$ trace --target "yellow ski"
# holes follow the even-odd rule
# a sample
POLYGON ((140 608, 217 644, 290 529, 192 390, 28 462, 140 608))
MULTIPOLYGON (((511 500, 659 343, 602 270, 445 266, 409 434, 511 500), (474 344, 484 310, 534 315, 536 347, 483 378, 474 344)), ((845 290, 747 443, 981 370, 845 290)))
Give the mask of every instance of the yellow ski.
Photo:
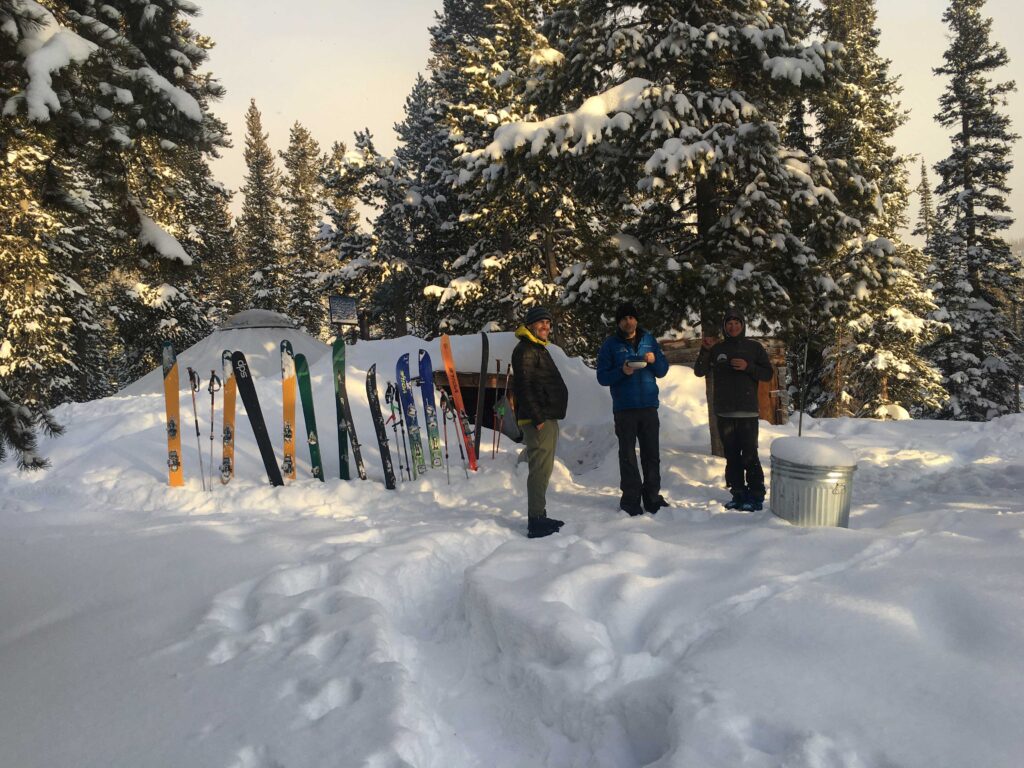
POLYGON ((163 346, 162 361, 164 384, 167 442, 167 463, 169 475, 169 486, 174 487, 184 486, 181 445, 179 387, 179 378, 177 362, 172 342, 166 341, 163 346))
POLYGON ((223 383, 223 446, 222 461, 220 469, 222 484, 227 484, 234 475, 234 444, 235 420, 236 381, 234 375, 231 358, 232 354, 231 350, 223 350, 222 355, 223 383))
POLYGON ((281 364, 283 395, 283 422, 284 444, 284 459, 282 465, 282 475, 289 480, 296 480, 295 439, 295 424, 297 389, 296 370, 292 347, 289 341, 283 340, 280 345, 281 353, 281 364))

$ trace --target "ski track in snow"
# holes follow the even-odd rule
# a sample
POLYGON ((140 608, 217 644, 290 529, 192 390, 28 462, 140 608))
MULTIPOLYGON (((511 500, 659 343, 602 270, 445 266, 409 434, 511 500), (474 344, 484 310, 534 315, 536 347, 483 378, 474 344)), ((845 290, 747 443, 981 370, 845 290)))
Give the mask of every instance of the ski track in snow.
MULTIPOLYGON (((56 484, 44 476, 0 472, 3 530, 30 543, 117 534, 134 543, 197 530, 261 555, 238 581, 227 569, 212 596, 181 611, 141 660, 180 679, 198 709, 175 725, 181 751, 154 765, 190 764, 220 768, 301 768, 328 765, 433 768, 556 766, 560 768, 700 767, 881 768, 940 766, 950 743, 939 736, 931 754, 919 739, 902 752, 900 738, 873 740, 893 711, 882 707, 853 724, 758 706, 759 688, 743 685, 761 671, 746 658, 752 633, 779 634, 798 604, 835 619, 862 614, 889 631, 912 692, 924 687, 932 670, 966 664, 956 681, 985 690, 1000 673, 980 673, 972 659, 1013 657, 1019 636, 996 621, 1007 603, 936 581, 945 560, 968 568, 976 546, 1009 565, 1020 542, 1021 418, 986 426, 902 425, 853 420, 807 421, 817 435, 837 435, 859 453, 852 530, 794 528, 769 514, 722 512, 721 461, 706 455, 700 384, 681 378, 663 388, 662 467, 664 490, 674 506, 654 517, 626 518, 618 512, 617 466, 610 424, 567 425, 549 494, 549 512, 567 522, 561 534, 534 542, 524 538, 525 467, 516 463, 517 446, 506 445, 468 481, 456 463, 448 484, 443 471, 400 486, 399 493, 384 491, 368 420, 358 423, 371 482, 302 479, 286 488, 267 487, 255 448, 239 428, 238 478, 203 494, 186 441, 187 485, 183 492, 164 485, 162 398, 145 394, 61 409, 70 436, 45 445, 52 459, 73 482, 56 484), (922 648, 934 665, 913 669, 909 662, 922 648), (981 629, 973 633, 960 625, 962 616, 981 629), (899 586, 880 586, 901 573, 899 586)), ((15 649, 95 609, 66 605, 0 631, 0 650, 15 649)), ((275 387, 264 380, 259 395, 274 430, 275 387)), ((316 408, 329 425, 333 411, 321 380, 316 408)), ((764 427, 761 448, 766 471, 769 440, 793 429, 764 427)), ((771 650, 806 641, 796 634, 773 640, 771 650)), ((82 765, 118 764, 109 754, 83 760, 82 765)))

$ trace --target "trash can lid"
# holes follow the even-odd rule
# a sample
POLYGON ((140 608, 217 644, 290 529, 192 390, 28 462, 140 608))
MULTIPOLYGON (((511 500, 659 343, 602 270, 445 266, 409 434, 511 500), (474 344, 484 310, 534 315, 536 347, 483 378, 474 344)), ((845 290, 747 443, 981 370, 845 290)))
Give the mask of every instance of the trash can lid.
POLYGON ((816 467, 855 467, 857 463, 856 457, 850 449, 836 439, 808 437, 781 437, 771 443, 771 456, 795 464, 816 467))

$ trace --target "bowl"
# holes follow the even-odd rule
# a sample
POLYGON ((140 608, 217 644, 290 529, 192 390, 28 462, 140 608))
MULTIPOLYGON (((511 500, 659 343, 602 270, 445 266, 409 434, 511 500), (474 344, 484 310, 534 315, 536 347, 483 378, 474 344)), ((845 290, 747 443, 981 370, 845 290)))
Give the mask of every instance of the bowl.
POLYGON ((627 361, 626 365, 632 369, 641 369, 647 366, 647 362, 640 360, 638 361, 627 361))

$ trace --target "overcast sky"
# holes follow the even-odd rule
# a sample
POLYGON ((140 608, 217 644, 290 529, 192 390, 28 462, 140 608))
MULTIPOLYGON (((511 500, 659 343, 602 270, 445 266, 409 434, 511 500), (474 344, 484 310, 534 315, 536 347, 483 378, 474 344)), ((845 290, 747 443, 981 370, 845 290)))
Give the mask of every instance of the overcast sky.
MULTIPOLYGON (((351 146, 353 132, 367 126, 374 134, 379 151, 390 152, 396 143, 392 125, 402 119, 403 104, 417 73, 425 69, 428 52, 428 29, 442 0, 291 0, 197 0, 203 11, 193 26, 216 41, 209 68, 227 89, 227 96, 213 110, 229 124, 235 146, 213 165, 216 176, 231 189, 239 189, 244 173, 244 114, 250 98, 255 98, 274 149, 285 149, 290 128, 297 120, 309 129, 325 149, 339 139, 351 146)), ((877 0, 882 38, 882 54, 891 59, 904 88, 903 105, 911 111, 910 121, 896 136, 900 151, 924 154, 934 186, 935 178, 931 166, 949 153, 949 135, 932 120, 945 82, 930 72, 940 61, 948 41, 941 19, 946 0, 877 0)), ((1024 36, 1020 32, 1024 16, 1019 0, 989 0, 985 10, 994 20, 994 37, 1008 49, 1011 64, 995 77, 1014 80, 1024 89, 1024 36)), ((1012 207, 1018 219, 1009 236, 1024 237, 1024 160, 1019 158, 1010 179, 1012 207)), ((1009 109, 1015 132, 1024 133, 1024 93, 1012 94, 1009 109)), ((1024 142, 1018 142, 1015 157, 1024 158, 1024 142)), ((909 212, 912 222, 917 213, 916 199, 909 212)), ((915 167, 911 178, 915 187, 919 177, 915 167)))

